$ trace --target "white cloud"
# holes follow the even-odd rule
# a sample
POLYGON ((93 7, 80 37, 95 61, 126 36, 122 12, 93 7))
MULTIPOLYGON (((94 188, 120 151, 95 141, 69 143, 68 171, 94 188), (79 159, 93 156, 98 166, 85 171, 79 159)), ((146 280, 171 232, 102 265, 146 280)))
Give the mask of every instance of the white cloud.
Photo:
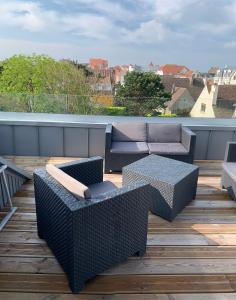
POLYGON ((228 49, 226 48, 231 49, 236 49, 236 41, 230 41, 232 42, 228 42, 224 44, 224 48, 225 48, 228 49))
MULTIPOLYGON (((66 5, 70 4, 73 5, 73 4, 78 6, 79 5, 88 9, 93 9, 91 10, 98 12, 96 13, 101 13, 114 20, 123 20, 129 19, 134 16, 132 12, 124 7, 122 4, 117 1, 101 0, 66 0, 66 5)), ((54 2, 58 4, 65 5, 65 1, 63 0, 54 0, 54 2)))
POLYGON ((57 18, 56 13, 52 11, 45 11, 41 8, 39 3, 34 2, 20 1, 7 1, 9 2, 0 3, 0 25, 14 27, 19 27, 25 30, 34 32, 41 31, 47 29, 48 24, 52 24, 56 22, 57 18))
POLYGON ((91 38, 100 39, 106 39, 110 34, 113 27, 113 25, 107 18, 98 16, 97 15, 87 14, 82 14, 84 15, 70 16, 62 18, 63 28, 67 31, 71 31, 77 35, 91 38))
POLYGON ((165 38, 167 34, 167 30, 164 28, 162 24, 155 20, 145 22, 141 23, 139 27, 135 30, 131 31, 132 30, 124 30, 124 39, 130 42, 147 43, 152 43, 156 42, 161 41, 165 38))
POLYGON ((13 55, 18 54, 23 54, 30 55, 34 53, 38 53, 42 54, 49 55, 58 59, 65 58, 78 58, 78 54, 79 54, 82 48, 78 46, 72 44, 64 43, 52 43, 34 42, 25 40, 17 39, 8 39, 0 38, 0 42, 1 48, 0 55, 1 55, 0 59, 4 59, 13 55), (4 45, 4 47, 1 46, 4 45), (60 51, 57 50, 60 49, 60 51))
POLYGON ((171 21, 180 19, 185 9, 192 5, 193 5, 198 2, 200 2, 203 0, 138 0, 141 5, 141 6, 145 7, 145 11, 148 15, 153 16, 154 16, 160 20, 169 20, 167 21, 173 20, 171 21))
POLYGON ((218 23, 212 23, 204 22, 206 23, 201 23, 196 26, 195 29, 196 30, 200 30, 200 31, 215 35, 218 35, 223 34, 231 30, 232 28, 233 27, 229 24, 220 24, 220 27, 218 23))

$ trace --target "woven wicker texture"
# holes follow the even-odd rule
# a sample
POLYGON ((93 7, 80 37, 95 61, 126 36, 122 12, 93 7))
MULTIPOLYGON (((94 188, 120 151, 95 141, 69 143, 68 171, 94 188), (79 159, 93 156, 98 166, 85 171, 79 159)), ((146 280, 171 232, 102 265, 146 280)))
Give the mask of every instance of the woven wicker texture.
MULTIPOLYGON (((149 155, 148 153, 142 154, 144 153, 127 154, 123 153, 113 153, 110 151, 112 142, 112 125, 108 124, 106 128, 106 134, 105 157, 105 173, 108 173, 112 171, 121 171, 123 167, 128 165, 149 155)), ((187 154, 183 154, 179 155, 171 153, 165 153, 157 154, 169 158, 188 163, 192 164, 193 162, 195 147, 196 139, 196 135, 192 131, 185 127, 181 127, 181 142, 182 144, 188 152, 187 154)))
MULTIPOLYGON (((128 258, 128 257, 137 253, 143 254, 146 248, 148 213, 150 197, 150 186, 142 182, 138 182, 105 194, 98 199, 85 200, 81 198, 79 201, 52 178, 43 168, 34 173, 35 194, 38 231, 39 236, 45 239, 67 275, 72 291, 76 293, 82 289, 87 280, 102 272, 111 266, 128 258)), ((71 164, 72 168, 68 165, 59 166, 71 176, 73 173, 76 178, 83 168, 81 165, 86 165, 87 174, 92 174, 92 179, 86 179, 80 174, 79 178, 87 182, 95 182, 98 178, 99 170, 92 170, 95 165, 102 169, 101 158, 94 158, 71 164), (90 161, 93 168, 89 165, 90 161)))
POLYGON ((154 188, 153 193, 153 199, 151 203, 151 211, 171 221, 190 201, 194 199, 196 192, 198 172, 198 167, 193 165, 159 156, 155 155, 150 155, 123 168, 123 185, 130 184, 137 181, 143 180, 150 184, 154 188))

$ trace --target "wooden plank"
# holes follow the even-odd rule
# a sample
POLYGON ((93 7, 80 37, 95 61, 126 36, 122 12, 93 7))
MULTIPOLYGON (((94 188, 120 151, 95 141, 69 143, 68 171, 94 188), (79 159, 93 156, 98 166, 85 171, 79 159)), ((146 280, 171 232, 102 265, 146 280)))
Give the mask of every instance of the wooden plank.
POLYGON ((129 260, 111 268, 103 273, 103 275, 132 275, 137 274, 141 275, 148 274, 187 274, 226 274, 234 274, 236 269, 236 259, 224 259, 222 262, 222 259, 213 259, 209 258, 205 259, 198 258, 194 259, 174 258, 170 258, 166 259, 151 259, 129 260))
MULTIPOLYGON (((146 253, 144 256, 145 259, 154 258, 209 258, 236 258, 236 246, 210 246, 212 247, 204 246, 148 246, 146 253)), ((12 256, 21 257, 54 257, 49 248, 44 244, 29 244, 21 243, 23 244, 0 243, 0 256, 7 256, 14 257, 12 256)), ((140 259, 135 257, 129 259, 140 259)))
POLYGON ((5 256, 7 257, 1 257, 0 264, 0 273, 19 273, 46 274, 44 273, 51 274, 60 274, 64 273, 57 261, 54 257, 11 257, 5 256))
MULTIPOLYGON (((164 293, 174 293, 215 292, 219 292, 223 293, 228 292, 235 292, 235 289, 231 285, 229 279, 224 275, 189 275, 185 276, 179 275, 150 275, 142 276, 138 275, 134 276, 98 276, 94 279, 88 282, 81 294, 114 294, 127 293, 131 294, 164 293)), ((67 293, 71 293, 65 275, 26 274, 12 274, 6 273, 4 274, 0 274, 0 291, 34 292, 67 293)))
MULTIPOLYGON (((12 216, 11 220, 14 221, 35 221, 36 219, 36 213, 26 212, 17 212, 12 216)), ((1 213, 0 211, 0 215, 1 217, 1 213)))
POLYGON ((35 232, 18 232, 12 231, 14 232, 8 231, 4 231, 0 233, 0 243, 31 243, 36 244, 34 243, 41 244, 45 244, 44 240, 38 238, 37 233, 35 232))
POLYGON ((220 200, 231 200, 230 196, 227 194, 197 194, 196 196, 196 200, 215 200, 213 201, 220 200))
MULTIPOLYGON (((154 258, 209 258, 236 258, 236 246, 210 246, 212 247, 204 246, 148 246, 146 253, 144 256, 145 259, 154 258)), ((0 256, 7 256, 14 257, 12 256, 21 257, 54 257, 49 248, 44 244, 29 244, 21 243, 23 244, 0 243, 0 256)), ((131 258, 132 259, 140 259, 136 257, 131 258)))
POLYGON ((173 234, 169 233, 171 234, 148 234, 148 240, 147 244, 150 245, 169 245, 173 246, 174 245, 178 246, 189 245, 193 246, 196 245, 203 245, 201 246, 207 245, 211 246, 212 245, 217 245, 222 246, 229 245, 233 246, 236 245, 236 234, 203 234, 205 235, 199 234, 173 234))
POLYGON ((221 294, 223 293, 215 294, 217 293, 206 294, 200 293, 202 294, 171 294, 171 300, 209 300, 232 300, 236 299, 236 294, 234 293, 227 293, 221 294))
POLYGON ((147 249, 145 256, 144 256, 146 259, 151 258, 191 258, 195 259, 202 258, 236 258, 236 246, 195 246, 194 247, 190 246, 148 246, 147 249))
POLYGON ((93 295, 85 295, 57 294, 35 293, 10 293, 12 294, 6 293, 0 293, 0 299, 9 300, 44 300, 48 299, 67 300, 127 300, 235 300, 236 294, 234 293, 222 293, 188 294, 137 294, 121 294, 97 295, 99 294, 93 295))
MULTIPOLYGON (((209 245, 229 245, 233 246, 236 245, 236 234, 227 234, 229 233, 221 234, 174 234, 171 233, 167 234, 148 234, 148 240, 147 245, 153 246, 154 245, 171 245, 169 246, 177 245, 181 246, 185 245, 203 245, 201 246, 209 245)), ((45 244, 44 240, 38 238, 37 232, 27 232, 7 231, 3 231, 0 235, 0 243, 30 243, 45 244)))
POLYGON ((200 201, 194 200, 196 201, 192 201, 187 207, 188 208, 204 208, 211 209, 218 208, 222 209, 229 208, 236 208, 236 202, 234 201, 226 201, 222 200, 217 201, 211 200, 204 200, 200 201))
POLYGON ((17 224, 15 224, 15 222, 13 223, 8 223, 4 229, 4 233, 6 231, 15 231, 32 232, 37 232, 37 225, 35 223, 29 222, 20 222, 17 224))
POLYGON ((167 234, 171 233, 186 234, 225 234, 236 234, 236 224, 203 224, 187 223, 175 222, 167 224, 168 223, 157 223, 149 222, 148 229, 149 234, 162 234, 166 233, 167 234))
MULTIPOLYGON (((139 258, 129 259, 126 261, 108 269, 102 275, 148 275, 156 274, 154 275, 168 274, 175 275, 180 274, 184 275, 191 274, 235 274, 236 266, 236 259, 230 258, 219 258, 209 258, 205 259, 199 258, 176 258, 159 258, 151 259, 139 258)), ((0 273, 15 273, 48 274, 64 274, 56 259, 53 257, 16 257, 2 256, 0 263, 0 273)))
POLYGON ((48 257, 53 258, 54 256, 51 251, 47 246, 46 244, 23 244, 25 243, 19 244, 1 243, 0 246, 0 257, 8 257, 6 256, 14 257, 12 256, 21 257, 48 257))

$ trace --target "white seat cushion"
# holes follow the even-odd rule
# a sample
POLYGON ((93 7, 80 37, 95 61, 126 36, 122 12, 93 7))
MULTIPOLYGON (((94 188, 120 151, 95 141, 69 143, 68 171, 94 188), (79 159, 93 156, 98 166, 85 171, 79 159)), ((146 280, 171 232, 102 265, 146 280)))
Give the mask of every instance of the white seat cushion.
POLYGON ((83 184, 67 174, 55 166, 51 164, 47 164, 46 167, 47 172, 58 182, 66 189, 75 196, 75 197, 88 199, 91 198, 91 194, 89 188, 83 184))

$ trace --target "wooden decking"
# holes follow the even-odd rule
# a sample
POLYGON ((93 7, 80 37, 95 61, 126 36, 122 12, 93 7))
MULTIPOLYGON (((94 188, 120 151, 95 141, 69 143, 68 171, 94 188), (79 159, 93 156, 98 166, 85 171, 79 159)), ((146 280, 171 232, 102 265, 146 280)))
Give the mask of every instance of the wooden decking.
MULTIPOLYGON (((18 208, 17 212, 0 235, 0 299, 11 300, 68 299, 95 300, 110 299, 118 300, 122 299, 133 300, 163 300, 236 299, 236 203, 230 200, 226 192, 220 190, 220 163, 201 163, 201 174, 206 175, 199 177, 197 198, 171 223, 151 214, 149 220, 148 246, 146 255, 142 258, 134 257, 123 263, 112 268, 89 282, 86 287, 80 295, 71 295, 66 277, 52 254, 44 242, 37 237, 33 186, 32 182, 26 183, 13 199, 14 203, 18 208)), ((48 161, 55 163, 67 161, 71 159, 20 157, 10 158, 18 165, 30 171, 39 166, 43 166, 48 161)), ((121 185, 121 177, 118 173, 105 176, 118 185, 121 185)))

